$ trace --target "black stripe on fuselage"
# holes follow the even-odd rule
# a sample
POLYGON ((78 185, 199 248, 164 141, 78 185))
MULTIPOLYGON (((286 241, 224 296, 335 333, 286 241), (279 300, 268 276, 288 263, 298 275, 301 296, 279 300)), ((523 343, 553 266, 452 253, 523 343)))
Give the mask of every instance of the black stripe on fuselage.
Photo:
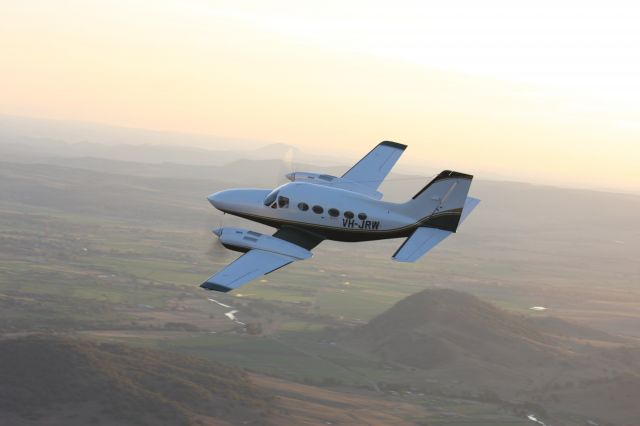
POLYGON ((245 213, 226 211, 226 213, 230 214, 270 226, 277 228, 285 226, 291 226, 303 230, 310 231, 321 236, 326 239, 335 241, 352 242, 367 241, 396 238, 401 238, 410 236, 417 227, 428 227, 446 230, 452 232, 456 232, 451 230, 456 228, 463 209, 459 208, 433 214, 409 225, 397 228, 385 230, 362 230, 346 228, 339 228, 325 225, 321 225, 283 219, 278 219, 245 213))

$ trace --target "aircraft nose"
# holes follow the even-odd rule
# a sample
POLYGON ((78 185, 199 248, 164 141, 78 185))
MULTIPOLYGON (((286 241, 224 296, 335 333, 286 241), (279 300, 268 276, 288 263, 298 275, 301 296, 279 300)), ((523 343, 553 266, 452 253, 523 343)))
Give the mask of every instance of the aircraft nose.
POLYGON ((269 191, 265 190, 243 189, 228 189, 211 194, 207 198, 211 205, 222 212, 229 213, 246 210, 248 208, 262 207, 264 198, 269 191))
POLYGON ((216 228, 211 231, 217 236, 220 237, 222 234, 223 228, 216 228))
POLYGON ((222 197, 221 192, 217 192, 212 194, 207 197, 208 200, 215 208, 220 209, 222 206, 222 201, 223 195, 222 197))
POLYGON ((207 197, 208 201, 217 209, 224 212, 234 209, 238 202, 236 194, 236 190, 224 190, 212 194, 207 197))

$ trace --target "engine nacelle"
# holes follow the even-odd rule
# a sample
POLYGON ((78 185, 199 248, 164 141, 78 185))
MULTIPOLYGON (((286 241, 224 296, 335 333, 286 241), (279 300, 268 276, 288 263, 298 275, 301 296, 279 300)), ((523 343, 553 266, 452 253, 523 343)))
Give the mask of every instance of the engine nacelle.
POLYGON ((211 231, 218 236, 220 241, 225 247, 235 251, 246 252, 253 249, 256 249, 279 254, 301 260, 313 257, 311 252, 297 245, 273 236, 266 235, 253 231, 241 228, 228 227, 226 228, 218 228, 211 231))
POLYGON ((382 193, 362 183, 326 174, 322 174, 306 172, 293 172, 284 176, 291 181, 302 181, 317 184, 331 186, 350 191, 361 193, 376 199, 382 199, 382 193))

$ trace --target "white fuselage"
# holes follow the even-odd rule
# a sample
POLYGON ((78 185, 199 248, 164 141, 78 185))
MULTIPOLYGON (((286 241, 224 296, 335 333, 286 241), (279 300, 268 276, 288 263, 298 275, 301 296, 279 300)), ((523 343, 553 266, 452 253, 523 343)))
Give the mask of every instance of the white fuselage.
POLYGON ((272 190, 254 189, 230 189, 210 195, 208 199, 214 207, 224 212, 277 228, 273 236, 241 228, 217 228, 212 231, 226 248, 244 253, 205 281, 201 286, 209 290, 228 292, 264 275, 275 271, 293 262, 310 258, 313 249, 325 239, 349 242, 407 237, 392 256, 395 261, 414 262, 450 235, 456 232, 459 224, 479 201, 467 196, 474 176, 446 169, 432 179, 410 199, 403 203, 381 202, 382 194, 378 189, 407 146, 393 141, 382 141, 352 167, 339 177, 326 174, 303 172, 293 172, 285 175, 291 182, 272 190))
POLYGON ((218 192, 208 197, 212 205, 221 211, 275 227, 290 226, 310 231, 329 239, 341 241, 363 241, 407 236, 418 226, 415 218, 405 213, 404 204, 399 204, 381 201, 362 194, 343 189, 303 182, 292 182, 283 185, 272 191, 257 189, 235 189, 218 192))

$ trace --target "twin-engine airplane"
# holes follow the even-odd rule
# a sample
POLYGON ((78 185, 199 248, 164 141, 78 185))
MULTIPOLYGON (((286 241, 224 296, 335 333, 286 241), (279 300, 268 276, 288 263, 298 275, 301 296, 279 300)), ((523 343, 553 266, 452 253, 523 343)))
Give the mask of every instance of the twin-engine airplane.
POLYGON ((382 194, 377 190, 405 149, 407 145, 386 141, 379 144, 341 177, 305 172, 296 172, 286 175, 290 182, 271 190, 253 189, 232 189, 218 192, 207 197, 211 204, 220 211, 278 228, 272 236, 240 228, 220 228, 212 230, 226 248, 245 253, 200 285, 205 289, 227 292, 255 279, 296 261, 310 258, 312 249, 325 239, 350 242, 408 237, 391 258, 398 262, 414 262, 456 230, 459 225, 480 201, 467 196, 472 180, 472 175, 444 170, 406 203, 381 202, 382 194))

